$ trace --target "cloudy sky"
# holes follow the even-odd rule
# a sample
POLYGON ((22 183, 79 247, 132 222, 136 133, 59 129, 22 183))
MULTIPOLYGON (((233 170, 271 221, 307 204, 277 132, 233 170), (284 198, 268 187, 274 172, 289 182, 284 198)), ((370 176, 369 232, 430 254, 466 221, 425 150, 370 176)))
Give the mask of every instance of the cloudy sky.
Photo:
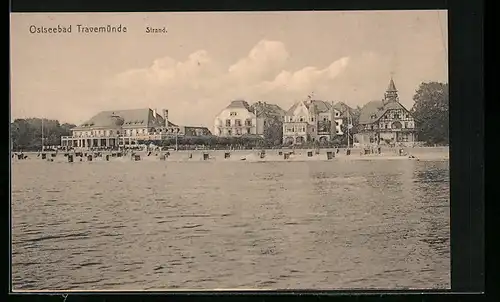
POLYGON ((351 106, 361 105, 372 100, 381 99, 392 74, 399 92, 402 104, 410 108, 413 104, 412 97, 421 81, 448 81, 447 56, 447 19, 445 11, 399 11, 373 12, 288 12, 164 13, 66 14, 11 14, 11 119, 26 117, 45 117, 80 124, 102 110, 146 108, 169 109, 172 122, 187 125, 201 125, 212 127, 214 116, 233 99, 260 100, 275 103, 286 109, 312 92, 319 99, 344 102, 351 106), (127 33, 76 34, 76 24, 93 26, 118 25, 127 26, 127 33), (59 25, 72 25, 72 34, 30 34, 30 25, 50 27, 59 25), (167 28, 167 34, 146 34, 146 26, 167 28))

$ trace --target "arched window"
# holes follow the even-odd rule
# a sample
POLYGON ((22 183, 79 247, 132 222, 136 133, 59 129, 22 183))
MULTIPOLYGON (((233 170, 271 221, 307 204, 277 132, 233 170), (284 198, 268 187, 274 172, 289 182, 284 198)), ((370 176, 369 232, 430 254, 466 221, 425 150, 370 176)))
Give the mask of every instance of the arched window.
POLYGON ((402 126, 401 122, 397 121, 393 123, 392 124, 392 128, 399 129, 403 128, 402 127, 402 126))

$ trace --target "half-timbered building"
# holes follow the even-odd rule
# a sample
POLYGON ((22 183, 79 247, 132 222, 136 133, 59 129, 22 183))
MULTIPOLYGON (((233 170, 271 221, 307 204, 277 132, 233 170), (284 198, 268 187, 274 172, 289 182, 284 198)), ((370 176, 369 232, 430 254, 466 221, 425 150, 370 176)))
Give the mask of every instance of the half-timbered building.
POLYGON ((361 145, 395 145, 410 146, 414 144, 416 140, 416 128, 415 121, 409 110, 404 107, 399 101, 398 92, 392 78, 391 79, 383 100, 379 101, 373 101, 368 103, 362 108, 359 120, 358 132, 355 136, 355 140, 361 145))

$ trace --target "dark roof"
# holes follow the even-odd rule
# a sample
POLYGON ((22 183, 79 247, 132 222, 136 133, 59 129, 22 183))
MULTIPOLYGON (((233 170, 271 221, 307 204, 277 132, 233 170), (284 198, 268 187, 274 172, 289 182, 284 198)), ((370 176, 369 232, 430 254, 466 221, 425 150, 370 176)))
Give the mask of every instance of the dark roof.
POLYGON ((275 104, 271 104, 264 102, 259 102, 261 101, 254 103, 250 108, 251 111, 254 112, 254 108, 256 108, 258 118, 259 117, 267 116, 270 117, 275 117, 277 116, 282 117, 285 113, 285 111, 279 106, 275 104))
POLYGON ((231 102, 226 108, 245 108, 250 111, 250 107, 248 103, 246 101, 242 100, 235 100, 231 102))
POLYGON ((405 111, 409 111, 405 107, 398 102, 389 102, 384 105, 384 101, 372 101, 363 106, 361 111, 359 119, 359 124, 370 124, 378 121, 388 110, 395 109, 404 109, 405 111))
POLYGON ((277 115, 283 116, 285 113, 285 111, 279 106, 275 104, 266 104, 270 106, 270 107, 273 111, 277 115))
MULTIPOLYGON (((342 102, 338 102, 332 105, 332 103, 327 101, 317 100, 309 100, 304 102, 305 106, 310 110, 313 109, 312 105, 317 114, 318 113, 323 113, 328 112, 330 111, 332 107, 337 110, 343 115, 347 113, 349 111, 352 115, 353 109, 342 102)), ((286 113, 286 115, 291 116, 297 107, 300 103, 301 102, 296 102, 286 113)))
MULTIPOLYGON (((162 116, 158 114, 154 114, 153 110, 148 108, 143 109, 119 110, 107 111, 103 111, 94 116, 90 119, 74 129, 75 130, 81 130, 95 128, 109 128, 122 127, 126 128, 141 127, 160 127, 164 125, 164 120, 162 116)), ((170 122, 169 121, 169 126, 178 126, 170 122)))
POLYGON ((314 106, 317 113, 322 113, 327 112, 331 109, 332 105, 330 102, 323 101, 319 100, 312 100, 304 103, 308 109, 311 109, 311 106, 314 106))
POLYGON ((201 131, 207 135, 211 135, 211 131, 206 127, 196 126, 184 126, 184 129, 185 133, 189 135, 190 134, 194 132, 196 132, 196 130, 200 130, 201 131))
POLYGON ((347 116, 348 114, 353 115, 354 113, 354 109, 346 104, 342 102, 338 102, 333 105, 334 110, 335 109, 338 110, 341 114, 343 116, 347 116))

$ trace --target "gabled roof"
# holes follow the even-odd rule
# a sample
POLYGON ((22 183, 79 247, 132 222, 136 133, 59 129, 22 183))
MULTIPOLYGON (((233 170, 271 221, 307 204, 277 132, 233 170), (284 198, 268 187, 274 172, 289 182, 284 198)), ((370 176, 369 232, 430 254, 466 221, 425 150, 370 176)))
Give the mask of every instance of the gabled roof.
POLYGON ((300 101, 295 103, 286 111, 285 115, 288 116, 293 116, 296 109, 299 105, 302 102, 300 101))
POLYGON ((339 111, 341 115, 341 117, 346 117, 349 115, 354 115, 354 109, 346 104, 342 102, 338 102, 333 105, 333 107, 334 109, 339 111))
POLYGON ((307 102, 305 102, 306 107, 310 110, 313 105, 317 113, 320 113, 329 112, 332 106, 330 102, 323 101, 319 100, 311 100, 307 102))
MULTIPOLYGON (((146 108, 144 109, 118 110, 100 112, 87 121, 72 130, 82 130, 96 128, 108 128, 125 127, 123 128, 132 127, 160 127, 164 125, 164 118, 158 114, 154 115, 152 109, 146 108)), ((170 122, 169 122, 169 126, 178 126, 170 122)))
POLYGON ((389 102, 384 105, 384 101, 371 101, 364 106, 361 110, 359 120, 359 124, 370 124, 378 121, 388 110, 399 109, 403 109, 406 111, 408 111, 403 105, 398 102, 389 102))
MULTIPOLYGON (((317 100, 309 100, 304 102, 305 106, 310 110, 314 109, 316 113, 325 113, 329 112, 332 108, 339 111, 342 117, 344 115, 348 112, 352 114, 354 110, 343 102, 338 102, 332 105, 332 103, 327 101, 317 100)), ((300 103, 300 101, 294 104, 286 113, 287 116, 292 116, 295 110, 300 103)))

